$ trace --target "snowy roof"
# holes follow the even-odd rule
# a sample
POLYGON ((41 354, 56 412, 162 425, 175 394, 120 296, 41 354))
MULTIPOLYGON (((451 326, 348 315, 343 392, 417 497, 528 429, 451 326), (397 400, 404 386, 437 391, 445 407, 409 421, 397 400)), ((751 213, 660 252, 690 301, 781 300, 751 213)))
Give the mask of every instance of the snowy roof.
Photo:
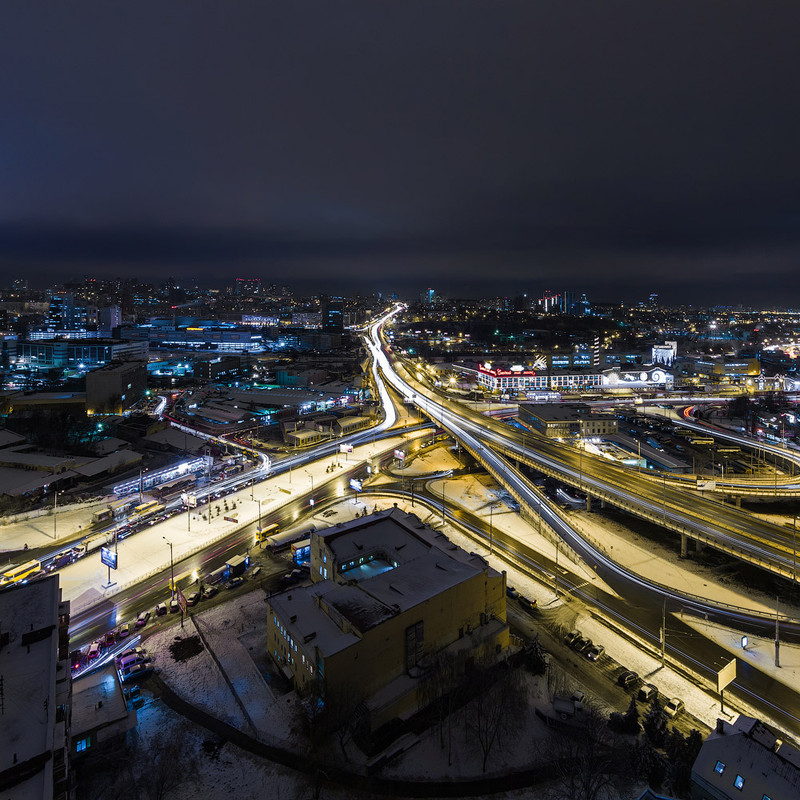
MULTIPOLYGON (((368 572, 369 577, 347 580, 355 571, 340 576, 345 582, 322 581, 306 588, 320 601, 308 612, 308 619, 294 624, 305 625, 307 621, 329 616, 335 624, 327 630, 334 635, 340 635, 351 627, 362 634, 385 621, 461 583, 489 570, 487 562, 479 556, 467 552, 450 543, 445 536, 426 527, 415 515, 394 509, 312 534, 322 538, 333 554, 336 566, 375 553, 384 555, 386 561, 395 566, 379 573, 368 572)), ((280 615, 284 621, 298 612, 283 611, 280 615)), ((277 597, 296 596, 299 590, 290 590, 277 597)), ((343 649, 346 644, 338 644, 333 652, 343 649)))
POLYGON ((358 637, 353 633, 345 633, 328 614, 323 611, 318 604, 318 597, 335 585, 329 581, 324 581, 316 584, 296 587, 271 597, 268 602, 289 633, 306 652, 311 652, 316 646, 322 656, 327 657, 347 648, 358 641, 358 637))
POLYGON ((73 683, 72 718, 71 734, 74 738, 107 725, 127 716, 127 706, 113 666, 109 664, 106 668, 82 677, 73 683))
POLYGON ((0 432, 0 448, 16 445, 26 442, 26 437, 3 428, 0 432))
POLYGON ((146 443, 150 442, 158 444, 164 444, 184 451, 193 452, 197 452, 203 449, 207 444, 206 440, 188 433, 169 427, 147 436, 141 440, 146 443))
POLYGON ((103 473, 110 470, 112 471, 135 463, 139 463, 142 459, 141 454, 133 452, 129 450, 122 450, 94 460, 74 468, 75 472, 86 477, 92 477, 103 473))
POLYGON ((721 720, 704 743, 692 769, 693 778, 700 784, 712 787, 717 791, 727 792, 737 779, 741 779, 749 797, 800 797, 800 765, 795 748, 784 744, 759 720, 741 715, 733 725, 721 720))
POLYGON ((52 486, 75 477, 76 473, 68 470, 57 474, 42 471, 0 467, 0 495, 16 496, 36 491, 46 486, 52 486))
MULTIPOLYGON (((3 677, 3 714, 0 726, 0 774, 53 749, 56 706, 56 679, 59 609, 60 597, 58 575, 0 591, 0 617, 3 636, 8 635, 8 641, 0 651, 0 673, 3 677)), ((52 792, 52 778, 45 766, 23 784, 13 787, 12 796, 16 798, 39 798, 47 796, 48 781, 52 792)))

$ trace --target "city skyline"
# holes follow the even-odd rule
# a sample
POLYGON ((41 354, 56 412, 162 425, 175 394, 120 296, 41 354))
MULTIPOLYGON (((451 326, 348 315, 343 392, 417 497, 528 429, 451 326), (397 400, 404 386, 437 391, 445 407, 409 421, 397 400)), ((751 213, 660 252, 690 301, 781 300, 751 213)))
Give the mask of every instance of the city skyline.
POLYGON ((113 4, 84 21, 53 5, 50 25, 42 28, 35 4, 18 8, 6 26, 3 71, 16 77, 0 90, 7 125, 0 138, 5 191, 0 204, 0 267, 46 284, 75 273, 157 276, 212 282, 231 271, 335 291, 359 287, 412 292, 434 281, 452 295, 514 294, 532 283, 630 299, 654 290, 669 302, 798 303, 792 280, 800 255, 795 144, 798 117, 787 87, 800 75, 791 4, 772 3, 769 16, 747 4, 673 4, 667 11, 612 3, 575 14, 561 4, 506 3, 490 9, 470 2, 425 9, 424 25, 413 10, 326 6, 283 9, 278 20, 261 4, 242 4, 222 24, 212 4, 159 16, 158 28, 113 4))

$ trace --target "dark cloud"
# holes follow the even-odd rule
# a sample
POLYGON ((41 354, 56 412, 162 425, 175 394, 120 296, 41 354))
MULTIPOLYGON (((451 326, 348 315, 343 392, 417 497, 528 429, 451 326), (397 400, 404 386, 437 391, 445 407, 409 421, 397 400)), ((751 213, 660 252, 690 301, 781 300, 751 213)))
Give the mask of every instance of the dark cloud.
POLYGON ((665 295, 695 293, 698 302, 738 293, 741 299, 800 301, 785 279, 800 245, 800 161, 796 156, 800 119, 794 91, 800 72, 797 4, 740 2, 606 3, 523 2, 363 3, 362 2, 93 4, 21 2, 4 6, 0 31, 0 181, 0 258, 4 267, 47 277, 64 270, 163 274, 163 269, 211 281, 245 268, 305 281, 388 288, 437 283, 457 291, 515 291, 546 282, 622 297, 651 286, 665 295), (736 274, 736 286, 726 287, 725 276, 736 274), (742 282, 757 274, 753 291, 742 282))

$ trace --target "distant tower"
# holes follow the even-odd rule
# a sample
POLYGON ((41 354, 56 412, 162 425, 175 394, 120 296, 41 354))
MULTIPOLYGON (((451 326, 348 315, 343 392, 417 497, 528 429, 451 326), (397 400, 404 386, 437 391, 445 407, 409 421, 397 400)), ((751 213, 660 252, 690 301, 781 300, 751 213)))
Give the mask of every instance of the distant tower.
POLYGON ((600 364, 600 333, 595 333, 593 341, 592 352, 592 366, 595 368, 599 368, 600 364))
POLYGON ((659 297, 657 293, 651 293, 649 297, 648 304, 649 308, 656 308, 658 305, 658 297, 659 297))

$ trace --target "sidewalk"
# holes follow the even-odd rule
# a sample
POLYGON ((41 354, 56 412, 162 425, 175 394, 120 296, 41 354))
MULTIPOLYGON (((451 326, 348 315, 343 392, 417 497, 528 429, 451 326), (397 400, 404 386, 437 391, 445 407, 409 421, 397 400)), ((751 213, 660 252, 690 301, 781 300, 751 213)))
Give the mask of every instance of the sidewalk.
MULTIPOLYGON (((108 570, 100 561, 99 551, 59 570, 63 599, 72 601, 74 614, 166 568, 170 562, 170 550, 164 539, 172 543, 174 560, 176 564, 189 555, 243 527, 258 522, 260 504, 261 518, 283 507, 291 498, 310 492, 313 484, 315 492, 332 482, 338 482, 338 493, 343 499, 352 493, 343 474, 345 466, 365 463, 372 457, 401 446, 404 442, 425 433, 421 431, 358 446, 351 454, 339 454, 316 461, 309 465, 255 484, 252 488, 248 486, 226 497, 230 511, 205 520, 200 516, 207 506, 193 511, 190 531, 186 513, 182 513, 133 535, 118 543, 118 569, 112 573, 113 586, 107 588, 108 570), (337 460, 344 468, 327 474, 326 467, 337 460), (236 522, 225 521, 224 517, 237 518, 236 522)), ((188 574, 176 571, 176 581, 188 574)), ((221 499, 212 503, 212 507, 224 504, 221 499)))

